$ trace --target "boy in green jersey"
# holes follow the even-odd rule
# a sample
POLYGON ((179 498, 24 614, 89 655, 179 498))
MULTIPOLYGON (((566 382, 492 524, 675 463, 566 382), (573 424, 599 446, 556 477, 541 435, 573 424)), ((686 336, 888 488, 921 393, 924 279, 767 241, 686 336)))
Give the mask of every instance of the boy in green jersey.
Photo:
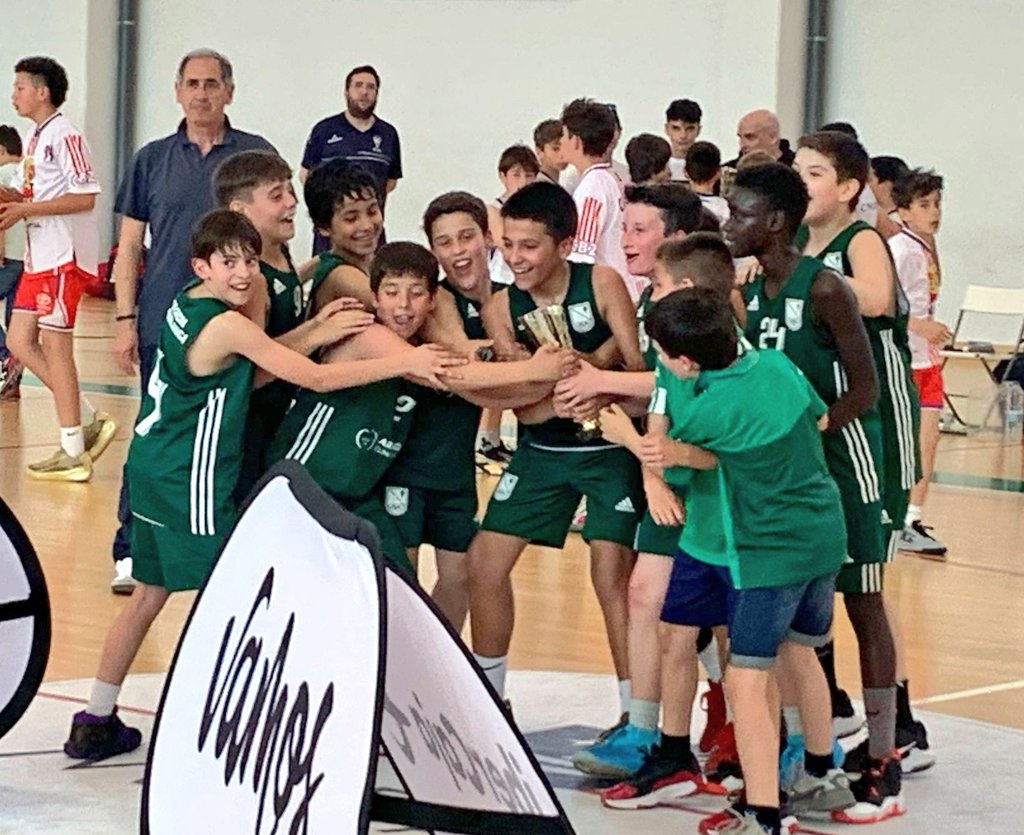
MULTIPOLYGON (((669 411, 676 399, 689 403, 684 411, 673 414, 669 440, 655 439, 647 444, 642 458, 646 466, 678 465, 676 440, 717 457, 717 482, 723 501, 720 508, 727 566, 716 567, 719 577, 727 576, 733 591, 726 600, 731 644, 726 686, 735 715, 736 737, 745 782, 746 802, 737 814, 736 832, 780 832, 777 755, 779 704, 771 669, 780 654, 793 663, 814 663, 813 648, 827 642, 831 624, 833 584, 847 548, 842 532, 842 510, 838 491, 828 474, 818 430, 827 424, 826 408, 803 376, 781 353, 749 350, 737 355, 738 340, 730 306, 718 293, 702 288, 678 290, 656 304, 646 318, 647 331, 658 348, 669 411)), ((685 465, 706 468, 710 465, 685 447, 685 465)), ((721 610, 721 592, 710 597, 708 606, 721 610)))
MULTIPOLYGON (((827 464, 842 498, 848 546, 847 559, 837 581, 861 651, 861 670, 871 755, 878 759, 877 775, 869 768, 853 787, 858 803, 841 813, 848 819, 880 819, 900 804, 899 766, 889 768, 895 741, 894 649, 879 583, 871 584, 870 577, 880 578, 886 552, 881 493, 883 468, 881 424, 877 406, 878 383, 869 339, 852 290, 839 274, 824 267, 820 261, 798 253, 792 242, 807 208, 807 193, 799 174, 786 166, 772 164, 739 171, 729 197, 730 217, 725 229, 736 258, 756 257, 762 271, 743 291, 746 337, 759 348, 783 351, 801 370, 828 407, 829 425, 822 437, 827 464)), ((793 669, 785 677, 804 693, 812 684, 799 682, 808 676, 821 676, 821 668, 793 669)), ((796 714, 787 707, 787 724, 796 728, 796 714)), ((803 713, 816 706, 800 704, 803 713)))
MULTIPOLYGON (((199 588, 205 581, 236 515, 234 493, 242 456, 242 432, 251 388, 275 377, 322 391, 365 384, 414 370, 435 381, 460 359, 426 345, 416 357, 319 365, 267 336, 263 329, 242 313, 263 281, 257 269, 262 240, 250 221, 237 212, 217 210, 201 218, 192 241, 194 280, 178 295, 167 315, 126 464, 131 490, 133 572, 138 588, 109 631, 86 710, 75 715, 65 751, 70 757, 97 760, 135 749, 142 739, 138 730, 127 728, 116 715, 116 701, 123 681, 147 631, 172 592, 199 588)), ((319 319, 308 339, 319 346, 329 345, 365 330, 373 319, 361 310, 341 310, 319 319)))
MULTIPOLYGON (((633 560, 631 544, 642 507, 642 488, 638 464, 627 452, 602 440, 580 440, 578 426, 569 415, 559 416, 550 397, 517 412, 523 429, 518 449, 497 486, 468 555, 474 654, 497 693, 502 694, 514 616, 510 572, 528 542, 561 548, 582 493, 587 496, 589 510, 583 536, 591 545, 591 575, 604 616, 625 710, 628 706, 628 663, 626 647, 628 579, 633 560)), ((621 361, 630 369, 643 367, 630 301, 621 277, 609 267, 568 263, 577 219, 573 200, 560 186, 536 182, 518 191, 504 206, 503 254, 515 277, 515 284, 492 295, 481 314, 497 355, 512 358, 528 355, 530 340, 520 318, 528 312, 551 305, 561 307, 575 350, 591 363, 604 368, 621 361)))

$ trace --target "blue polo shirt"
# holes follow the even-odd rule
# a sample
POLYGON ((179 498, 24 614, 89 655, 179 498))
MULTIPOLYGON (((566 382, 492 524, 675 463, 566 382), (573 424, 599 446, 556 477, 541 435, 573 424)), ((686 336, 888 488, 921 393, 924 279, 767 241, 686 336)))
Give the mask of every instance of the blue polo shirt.
POLYGON ((215 207, 212 183, 215 170, 223 161, 240 152, 251 150, 276 150, 269 142, 260 136, 235 129, 227 122, 223 138, 206 156, 187 138, 184 119, 174 134, 149 143, 137 152, 120 186, 115 203, 116 213, 149 224, 151 241, 137 298, 139 339, 141 348, 156 346, 165 315, 175 297, 192 277, 190 261, 190 239, 195 224, 201 216, 215 207))

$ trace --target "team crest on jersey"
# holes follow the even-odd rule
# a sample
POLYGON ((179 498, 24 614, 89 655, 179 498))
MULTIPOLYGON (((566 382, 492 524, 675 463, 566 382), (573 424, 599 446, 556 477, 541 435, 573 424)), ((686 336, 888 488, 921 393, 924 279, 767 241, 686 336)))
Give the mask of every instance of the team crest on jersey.
POLYGON ((493 495, 494 501, 505 501, 511 496, 519 480, 519 476, 505 472, 500 479, 493 495))
POLYGON ((842 253, 838 252, 829 252, 821 259, 825 265, 825 266, 838 272, 841 274, 843 273, 843 264, 842 253))
POLYGON ((804 299, 786 299, 785 310, 785 319, 787 328, 791 331, 796 331, 802 328, 804 308, 804 299))
POLYGON ((760 310, 759 296, 755 295, 747 305, 747 310, 751 312, 756 312, 760 310))
POLYGON ((596 323, 595 317, 590 302, 585 301, 569 305, 567 309, 571 326, 577 333, 586 333, 592 330, 596 323))
POLYGON ((379 436, 377 432, 368 428, 363 428, 356 433, 355 440, 356 445, 360 450, 369 451, 373 449, 377 443, 379 436))
POLYGON ((402 516, 408 511, 409 497, 409 492, 407 487, 387 486, 385 490, 385 508, 389 515, 394 516, 402 516))
POLYGON ((382 137, 378 135, 374 135, 372 139, 374 147, 374 151, 379 153, 381 150, 382 141, 382 137))

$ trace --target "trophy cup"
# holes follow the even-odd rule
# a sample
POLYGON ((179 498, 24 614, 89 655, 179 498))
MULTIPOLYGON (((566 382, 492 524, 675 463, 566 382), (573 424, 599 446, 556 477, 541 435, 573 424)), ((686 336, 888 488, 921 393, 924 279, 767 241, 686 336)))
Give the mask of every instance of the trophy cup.
MULTIPOLYGON (((547 345, 572 349, 573 344, 563 308, 559 305, 550 305, 546 307, 534 309, 519 317, 519 321, 537 346, 547 345)), ((596 416, 578 422, 580 427, 577 434, 580 440, 591 441, 601 438, 599 420, 596 416)))

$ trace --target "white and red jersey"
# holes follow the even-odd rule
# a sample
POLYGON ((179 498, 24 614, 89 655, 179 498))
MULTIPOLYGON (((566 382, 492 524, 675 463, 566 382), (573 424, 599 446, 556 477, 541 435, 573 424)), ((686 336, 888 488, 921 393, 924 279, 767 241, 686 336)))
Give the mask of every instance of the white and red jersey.
MULTIPOLYGON (((91 152, 83 134, 59 111, 25 135, 24 141, 25 153, 11 184, 27 201, 38 202, 58 198, 67 194, 98 194, 101 190, 93 170, 91 152)), ((96 275, 99 261, 99 245, 95 209, 74 214, 33 216, 25 219, 27 239, 24 270, 29 273, 46 272, 75 261, 81 270, 91 276, 96 275)))
MULTIPOLYGON (((904 226, 898 234, 887 240, 896 267, 898 280, 908 301, 910 317, 922 319, 932 319, 940 281, 937 261, 932 250, 924 240, 904 226)), ((912 359, 912 369, 922 369, 941 364, 941 360, 937 350, 923 337, 910 331, 909 342, 912 359)))
POLYGON ((586 168, 573 194, 578 213, 578 223, 572 250, 569 256, 570 261, 611 266, 620 274, 635 304, 649 280, 643 277, 629 275, 621 245, 624 192, 622 181, 612 172, 610 164, 600 163, 586 168))

